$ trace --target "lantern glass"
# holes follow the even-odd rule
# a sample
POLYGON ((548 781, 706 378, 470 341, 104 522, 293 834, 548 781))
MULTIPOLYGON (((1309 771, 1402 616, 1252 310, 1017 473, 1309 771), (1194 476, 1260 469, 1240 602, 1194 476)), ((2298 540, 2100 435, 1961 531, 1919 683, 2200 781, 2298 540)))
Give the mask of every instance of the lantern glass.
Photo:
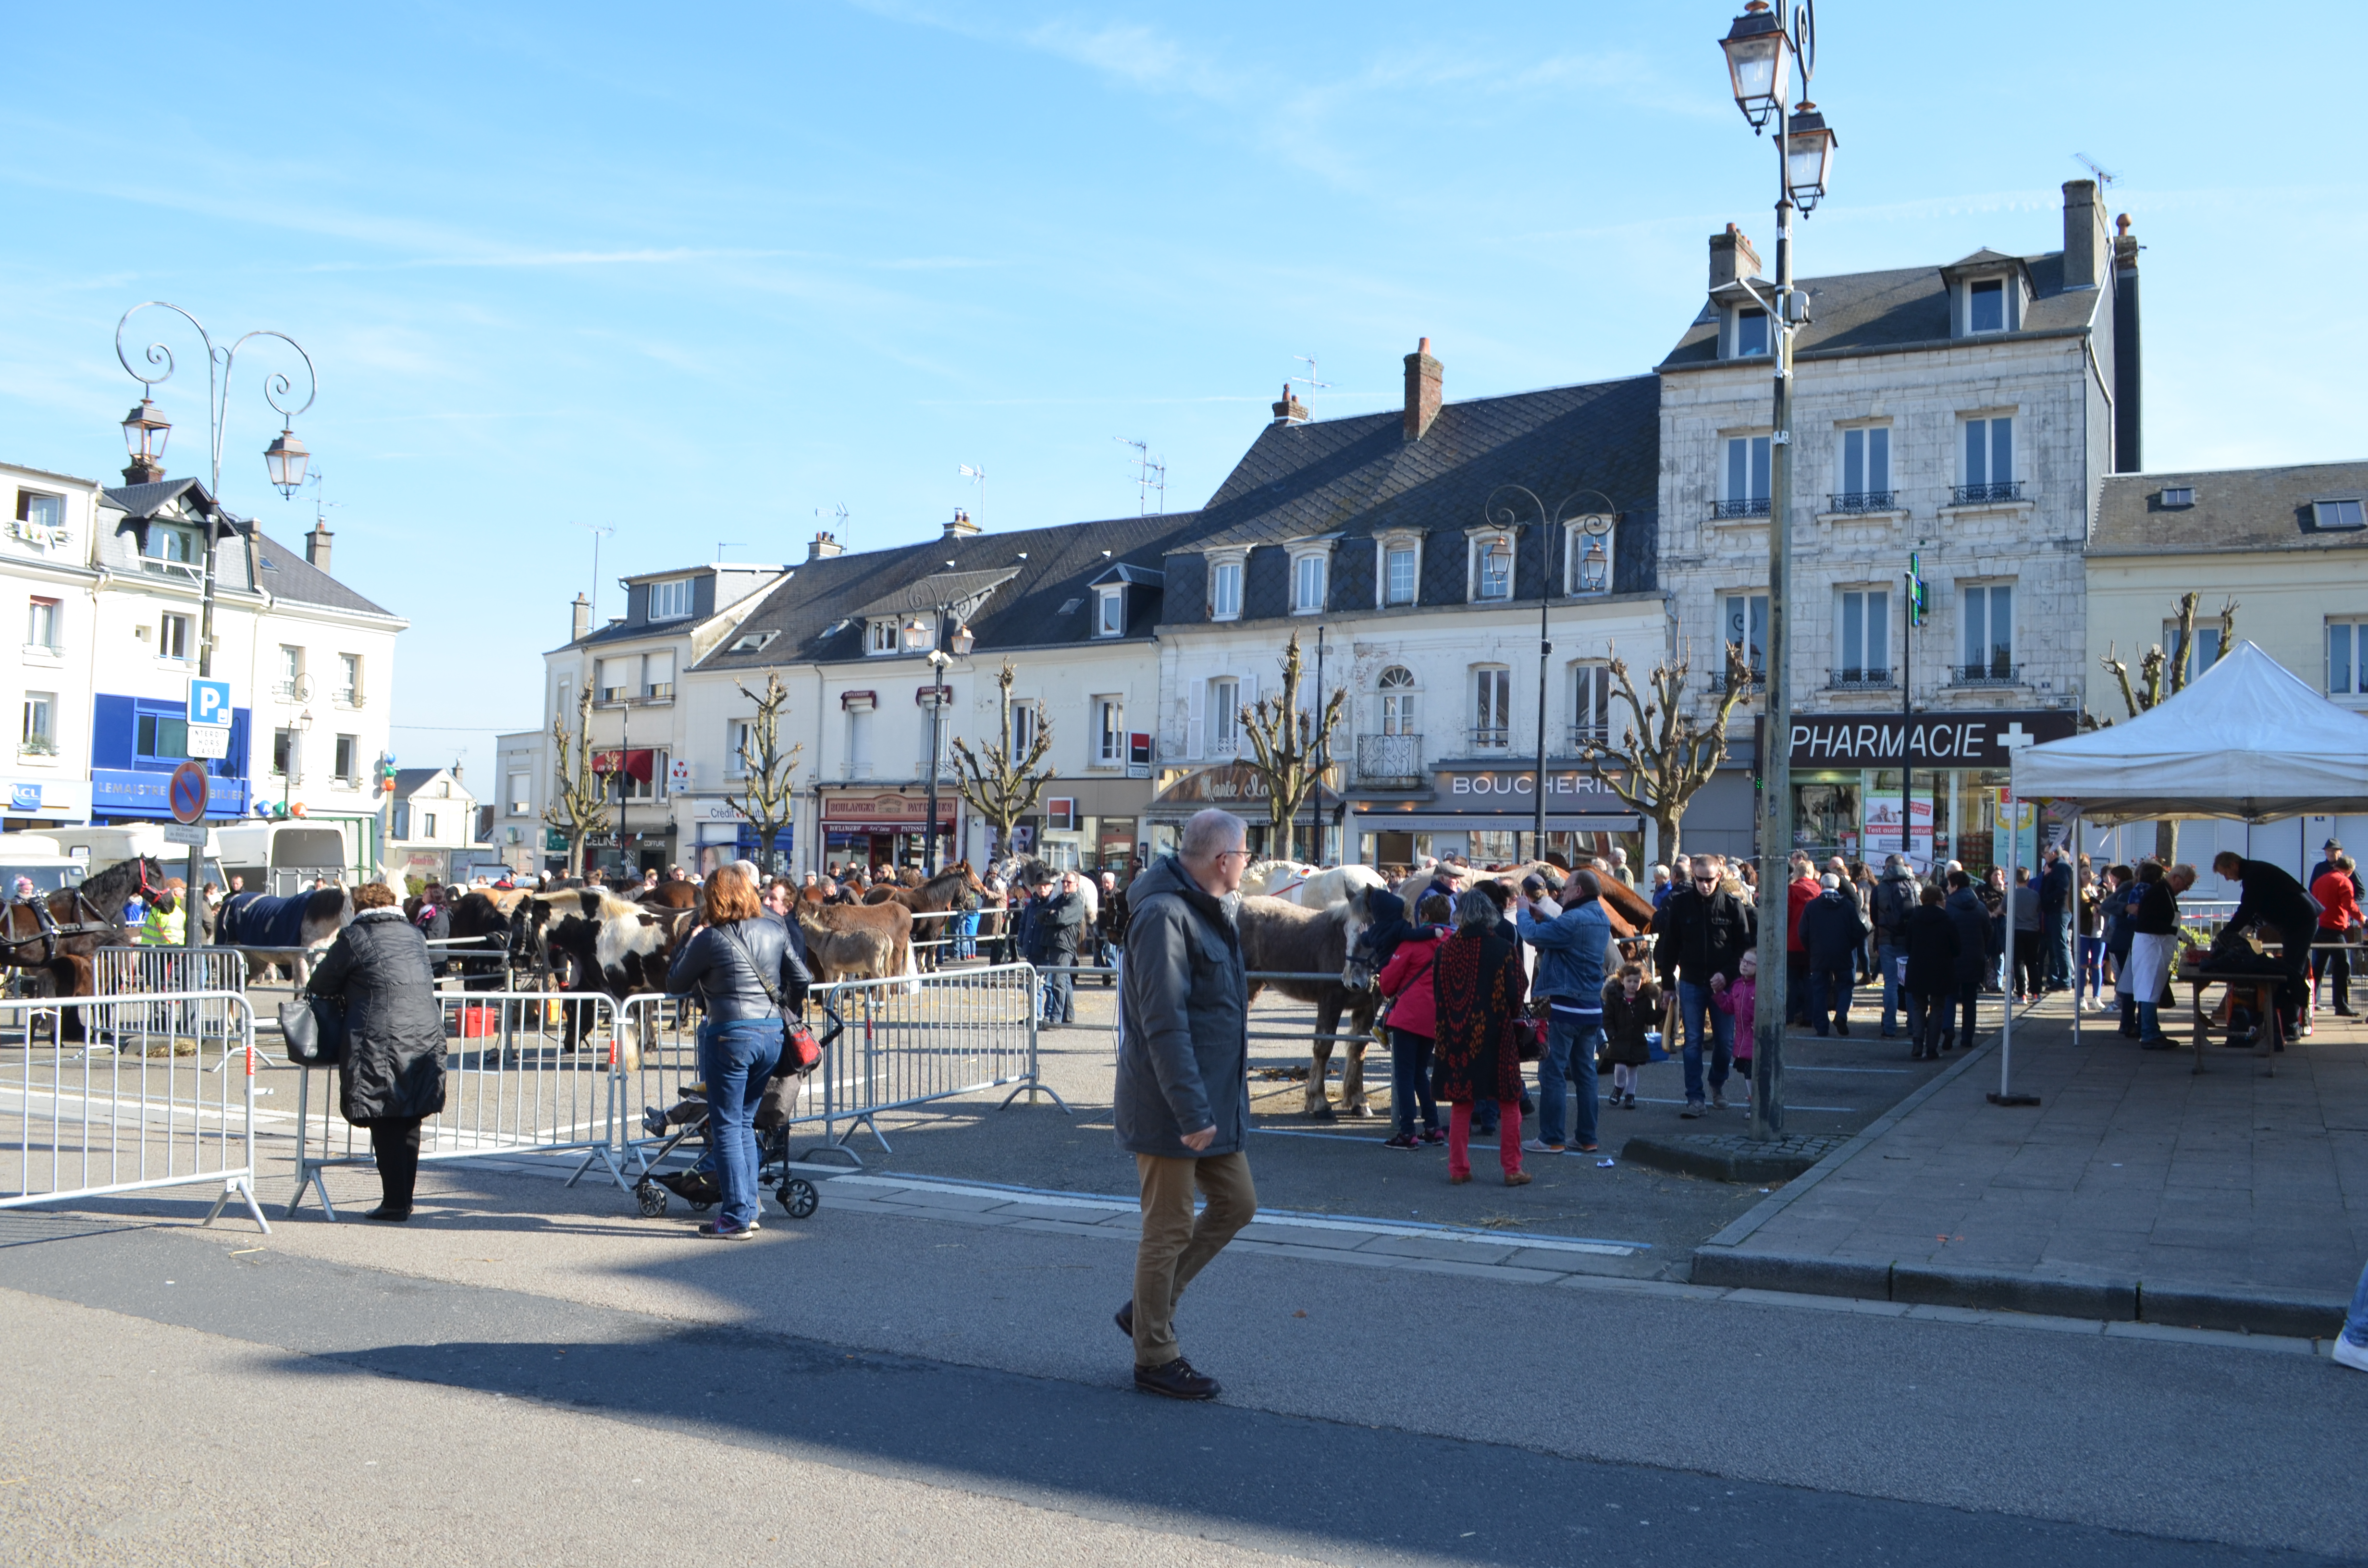
POLYGON ((950 641, 952 653, 958 656, 968 656, 974 646, 974 635, 965 624, 957 627, 950 641))
POLYGON ((270 483, 286 497, 304 483, 309 459, 309 450, 289 429, 284 428, 264 453, 270 483))
POLYGON ((919 652, 928 649, 931 642, 928 621, 916 617, 908 621, 903 628, 903 640, 905 650, 909 652, 919 652))
POLYGON ((171 426, 150 399, 143 398, 127 415, 120 426, 131 456, 162 460, 171 426))
POLYGON ((1789 40, 1763 0, 1752 0, 1744 16, 1737 17, 1722 45, 1727 59, 1733 94, 1739 108, 1758 131, 1776 111, 1788 89, 1791 52, 1789 40))
POLYGON ((1823 196, 1828 184, 1832 156, 1839 141, 1813 105, 1804 104, 1788 129, 1786 153, 1786 178, 1790 194, 1804 212, 1813 208, 1823 196))

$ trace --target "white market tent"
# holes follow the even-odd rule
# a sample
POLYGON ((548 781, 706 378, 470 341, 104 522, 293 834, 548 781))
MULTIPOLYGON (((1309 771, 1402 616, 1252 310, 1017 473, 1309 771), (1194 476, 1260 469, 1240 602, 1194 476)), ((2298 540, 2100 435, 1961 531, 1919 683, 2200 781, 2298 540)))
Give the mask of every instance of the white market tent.
MULTIPOLYGON (((2012 759, 2014 798, 2072 804, 2080 819, 2109 824, 2146 820, 2216 818, 2256 824, 2282 818, 2368 811, 2368 717, 2340 708, 2248 641, 2235 646, 2176 696, 2131 720, 2052 743, 2025 746, 2012 759)), ((2020 1103, 2010 1091, 2012 1005, 2009 1002, 2002 1053, 2000 1103, 2020 1103)), ((2009 881, 2016 835, 2009 835, 2009 881)))

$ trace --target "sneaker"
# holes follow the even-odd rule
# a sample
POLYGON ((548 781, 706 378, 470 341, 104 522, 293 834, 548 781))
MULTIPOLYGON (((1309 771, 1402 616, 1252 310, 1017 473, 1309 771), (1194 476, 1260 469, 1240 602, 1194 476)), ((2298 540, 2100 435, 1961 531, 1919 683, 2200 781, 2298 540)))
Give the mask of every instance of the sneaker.
POLYGON ((1523 1141, 1521 1147, 1525 1152, 1543 1153, 1559 1153, 1564 1152, 1565 1145, 1558 1142, 1551 1142, 1536 1139, 1523 1141))
POLYGON ((1383 1146, 1389 1149, 1399 1150, 1417 1150, 1422 1145, 1417 1135, 1411 1132, 1398 1133, 1384 1141, 1383 1146))
POLYGON ((1713 1089, 1711 1104, 1713 1108, 1722 1109, 1727 1108, 1728 1103, 1723 1089, 1713 1089))
POLYGON ((1133 1381, 1137 1390, 1181 1400, 1204 1401, 1216 1398, 1222 1388, 1216 1381, 1196 1371, 1185 1358, 1178 1358, 1160 1367, 1136 1366, 1133 1381))
POLYGON ((1431 1128, 1424 1131, 1420 1136, 1423 1145, 1432 1147, 1444 1145, 1448 1141, 1447 1132, 1436 1128, 1431 1128))
POLYGON ((1679 1112, 1680 1117, 1684 1119, 1698 1119, 1707 1114, 1707 1108, 1702 1102, 1691 1099, 1679 1112))
POLYGON ((2340 1333, 2331 1344, 2330 1358, 2337 1364, 2362 1371, 2368 1371, 2368 1346, 2353 1343, 2347 1335, 2340 1333))
POLYGON ((757 1233, 755 1226, 730 1226, 720 1221, 701 1222, 697 1228, 697 1234, 703 1239, 739 1241, 750 1239, 757 1233))

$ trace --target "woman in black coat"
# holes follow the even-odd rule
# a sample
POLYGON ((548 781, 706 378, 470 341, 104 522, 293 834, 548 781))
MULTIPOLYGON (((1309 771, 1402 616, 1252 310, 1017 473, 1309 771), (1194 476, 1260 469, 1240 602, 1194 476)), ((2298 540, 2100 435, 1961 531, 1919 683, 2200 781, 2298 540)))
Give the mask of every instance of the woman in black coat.
POLYGON ((1909 915, 1901 928, 1901 942, 1906 953, 1905 988, 1909 995, 1908 1029, 1912 1060, 1938 1059, 1959 986, 1959 961, 1964 947, 1957 923, 1943 910, 1944 896, 1939 885, 1930 883, 1921 892, 1918 907, 1909 915))
POLYGON ((404 917, 389 886, 367 882, 354 892, 355 915, 309 978, 309 994, 344 1001, 347 1048, 340 1068, 341 1110, 349 1123, 369 1129, 382 1187, 382 1204, 367 1217, 385 1221, 406 1221, 412 1212, 422 1121, 444 1108, 445 1035, 440 1007, 435 997, 426 938, 404 917))

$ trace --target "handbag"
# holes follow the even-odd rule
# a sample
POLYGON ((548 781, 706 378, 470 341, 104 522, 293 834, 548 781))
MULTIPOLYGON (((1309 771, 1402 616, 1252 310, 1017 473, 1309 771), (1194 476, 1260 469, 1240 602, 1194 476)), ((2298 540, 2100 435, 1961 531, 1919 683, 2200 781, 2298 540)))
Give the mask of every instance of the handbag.
POLYGON ((1521 1062, 1538 1062, 1543 1057, 1549 1025, 1547 1019, 1517 1016, 1508 1019, 1505 1028, 1505 1041, 1515 1050, 1521 1062))
MULTIPOLYGON (((819 1044, 803 1019, 793 1015, 780 994, 756 963, 753 953, 735 927, 729 932, 741 949, 768 1002, 780 1012, 783 1030, 782 1051, 773 1082, 769 1082, 759 1108, 760 1117, 772 1099, 774 1085, 782 1077, 802 1077, 819 1064, 821 1054, 819 1044)), ((793 1085, 788 1097, 793 1106, 796 1092, 793 1085)))
POLYGON ((289 1058, 304 1067, 324 1067, 341 1065, 345 1058, 347 1042, 346 1015, 341 1000, 307 994, 279 1006, 278 1016, 289 1058))

